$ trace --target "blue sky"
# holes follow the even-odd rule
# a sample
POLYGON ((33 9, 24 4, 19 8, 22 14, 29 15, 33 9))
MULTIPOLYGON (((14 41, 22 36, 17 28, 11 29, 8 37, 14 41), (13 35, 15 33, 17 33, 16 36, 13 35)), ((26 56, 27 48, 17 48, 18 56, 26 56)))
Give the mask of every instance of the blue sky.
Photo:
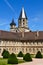
POLYGON ((28 27, 33 31, 38 31, 36 30, 41 31, 43 31, 43 0, 0 0, 0 30, 8 30, 9 32, 10 28, 10 25, 9 25, 11 22, 13 17, 14 19, 14 20, 17 26, 18 26, 18 20, 20 13, 22 7, 24 7, 26 13, 28 18, 28 27))

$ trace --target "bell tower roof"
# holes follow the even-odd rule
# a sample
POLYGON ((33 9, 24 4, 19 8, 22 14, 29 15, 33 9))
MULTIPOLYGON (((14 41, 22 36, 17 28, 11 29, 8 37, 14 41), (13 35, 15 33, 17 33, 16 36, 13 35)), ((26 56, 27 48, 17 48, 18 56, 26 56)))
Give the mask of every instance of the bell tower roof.
POLYGON ((16 26, 16 22, 15 24, 14 19, 12 19, 12 22, 10 24, 11 26, 14 25, 16 26))
POLYGON ((27 17, 23 7, 22 8, 19 18, 20 19, 24 18, 27 19, 27 17))

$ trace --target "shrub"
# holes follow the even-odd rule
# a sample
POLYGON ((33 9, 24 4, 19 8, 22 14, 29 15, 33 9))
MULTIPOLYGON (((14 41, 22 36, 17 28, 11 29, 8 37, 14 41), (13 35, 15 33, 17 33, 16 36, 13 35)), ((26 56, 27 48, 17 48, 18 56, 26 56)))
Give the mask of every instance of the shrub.
POLYGON ((13 53, 9 56, 8 60, 8 64, 18 64, 18 59, 17 59, 15 54, 13 53))
POLYGON ((28 61, 32 61, 31 55, 28 53, 26 53, 23 58, 23 60, 24 60, 28 62, 28 61))
POLYGON ((2 57, 3 55, 6 51, 5 49, 4 49, 2 53, 2 57))
POLYGON ((5 51, 3 55, 3 58, 8 58, 10 54, 9 53, 8 51, 5 51))
POLYGON ((19 57, 23 57, 23 53, 20 51, 17 56, 19 57))
POLYGON ((38 51, 35 57, 36 58, 42 58, 42 55, 40 51, 38 51))

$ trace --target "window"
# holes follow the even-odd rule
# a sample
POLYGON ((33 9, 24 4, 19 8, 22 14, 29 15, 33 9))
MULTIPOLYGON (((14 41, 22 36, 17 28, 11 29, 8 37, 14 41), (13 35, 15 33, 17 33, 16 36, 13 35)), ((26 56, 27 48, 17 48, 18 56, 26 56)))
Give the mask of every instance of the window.
POLYGON ((43 52, 42 48, 41 47, 41 52, 43 52))
POLYGON ((14 51, 16 51, 16 48, 14 48, 14 51))
POLYGON ((33 44, 35 44, 34 41, 33 44))
POLYGON ((31 41, 30 44, 31 45, 32 45, 31 41))
POLYGON ((42 42, 41 43, 42 45, 42 42))
POLYGON ((35 48, 33 48, 33 53, 35 53, 35 48))
POLYGON ((9 48, 9 51, 11 51, 11 48, 9 48))
POLYGON ((24 18, 23 21, 25 21, 24 18))
POLYGON ((22 48, 22 52, 24 52, 24 48, 22 48))
POLYGON ((30 53, 31 52, 31 48, 29 48, 30 53))
POLYGON ((38 47, 37 50, 38 52, 38 47))
POLYGON ((27 47, 26 50, 27 52, 27 47))
POLYGON ((13 52, 13 47, 12 50, 13 52))
POLYGON ((37 44, 38 46, 38 41, 37 44))
POLYGON ((27 46, 27 41, 26 44, 27 46))
POLYGON ((8 51, 8 48, 5 49, 8 51))

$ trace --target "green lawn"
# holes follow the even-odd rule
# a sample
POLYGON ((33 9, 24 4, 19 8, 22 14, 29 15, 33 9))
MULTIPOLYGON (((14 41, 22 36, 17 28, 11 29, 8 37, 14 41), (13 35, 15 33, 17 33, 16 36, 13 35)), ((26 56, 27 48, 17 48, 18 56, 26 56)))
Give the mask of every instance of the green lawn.
POLYGON ((21 59, 22 60, 18 60, 18 63, 24 63, 25 61, 21 59))
MULTIPOLYGON (((7 59, 4 59, 0 58, 0 65, 13 65, 11 64, 7 64, 7 59)), ((26 61, 23 60, 18 60, 18 63, 22 63, 26 61)))
POLYGON ((10 65, 12 64, 7 64, 7 59, 4 59, 0 58, 0 65, 10 65))
POLYGON ((30 55, 32 56, 30 57, 35 58, 35 55, 33 54, 30 55))

